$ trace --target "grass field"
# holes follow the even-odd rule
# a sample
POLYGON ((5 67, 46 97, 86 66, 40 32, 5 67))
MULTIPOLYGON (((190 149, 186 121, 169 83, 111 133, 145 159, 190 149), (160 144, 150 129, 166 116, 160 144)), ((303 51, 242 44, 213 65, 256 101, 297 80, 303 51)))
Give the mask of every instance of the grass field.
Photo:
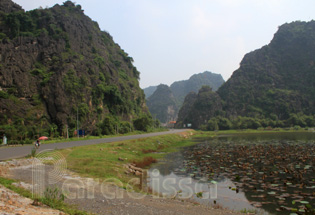
POLYGON ((139 139, 120 142, 99 144, 87 146, 77 147, 61 150, 61 152, 66 159, 68 168, 69 169, 82 175, 99 179, 103 179, 114 178, 118 179, 125 184, 134 176, 125 174, 126 169, 125 169, 124 164, 132 163, 136 163, 138 167, 147 168, 158 159, 160 159, 167 153, 174 152, 180 147, 188 146, 194 144, 190 140, 192 135, 197 132, 191 131, 177 134, 173 134, 139 139))
MULTIPOLYGON (((138 131, 134 131, 132 132, 131 132, 123 134, 105 135, 101 136, 93 136, 89 135, 84 137, 72 137, 67 139, 62 137, 56 138, 49 138, 48 140, 44 140, 40 142, 46 144, 53 143, 63 142, 67 141, 68 142, 82 140, 99 139, 104 138, 108 138, 120 136, 128 136, 133 135, 144 134, 148 132, 138 131)), ((157 128, 151 131, 152 132, 156 132, 167 131, 167 129, 163 128, 157 128)))

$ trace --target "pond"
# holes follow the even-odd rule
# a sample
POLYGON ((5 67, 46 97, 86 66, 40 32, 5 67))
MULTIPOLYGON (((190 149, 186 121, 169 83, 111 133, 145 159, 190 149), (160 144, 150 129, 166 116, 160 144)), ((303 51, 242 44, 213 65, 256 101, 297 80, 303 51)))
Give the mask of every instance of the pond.
POLYGON ((315 176, 314 172, 315 158, 315 132, 294 132, 290 133, 272 133, 250 134, 222 135, 215 138, 193 138, 198 144, 183 148, 178 152, 167 155, 165 159, 154 166, 149 170, 149 186, 155 191, 167 196, 185 199, 192 199, 204 204, 218 205, 238 211, 243 210, 257 211, 261 214, 314 214, 315 200, 315 176))

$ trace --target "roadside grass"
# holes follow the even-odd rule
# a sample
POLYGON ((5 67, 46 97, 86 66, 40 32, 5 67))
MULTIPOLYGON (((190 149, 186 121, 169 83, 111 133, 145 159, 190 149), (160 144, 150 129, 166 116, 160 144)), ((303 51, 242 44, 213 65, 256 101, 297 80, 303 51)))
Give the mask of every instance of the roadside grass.
POLYGON ((58 191, 55 187, 55 189, 49 188, 46 189, 44 197, 40 198, 33 198, 32 194, 31 192, 27 190, 13 185, 13 183, 17 182, 17 181, 10 179, 0 177, 0 184, 1 184, 5 187, 24 197, 34 200, 34 202, 39 202, 48 206, 54 209, 62 211, 70 215, 92 215, 92 213, 90 213, 76 209, 75 206, 71 205, 65 203, 63 198, 62 198, 58 195, 58 191))
POLYGON ((72 137, 67 139, 62 137, 56 138, 51 138, 48 140, 41 141, 41 143, 46 144, 64 142, 70 142, 74 141, 85 140, 98 139, 115 137, 124 136, 136 135, 140 134, 144 134, 154 132, 159 132, 166 131, 169 129, 161 128, 157 128, 148 132, 139 131, 135 131, 123 134, 104 135, 100 136, 96 136, 88 135, 84 137, 72 137))
POLYGON ((180 147, 188 146, 194 144, 190 139, 190 135, 197 133, 194 131, 188 131, 188 132, 177 134, 172 134, 147 138, 124 141, 76 147, 59 151, 66 157, 68 169, 78 173, 84 176, 96 178, 101 180, 113 178, 117 179, 122 182, 125 187, 131 179, 135 178, 135 176, 125 174, 126 169, 123 164, 136 163, 138 167, 147 168, 158 159, 162 159, 166 153, 175 152, 180 147))
POLYGON ((1 184, 5 187, 23 196, 27 198, 32 198, 32 196, 31 192, 22 188, 17 187, 13 185, 12 184, 16 182, 18 182, 14 180, 1 177, 0 178, 0 184, 1 184))
MULTIPOLYGON (((142 134, 150 133, 155 132, 161 132, 169 130, 165 128, 156 128, 147 132, 141 131, 135 131, 123 134, 105 135, 100 136, 96 136, 88 135, 84 137, 73 137, 66 139, 68 138, 61 137, 51 138, 50 136, 48 140, 43 140, 42 139, 41 144, 47 144, 65 142, 71 142, 76 141, 87 140, 98 139, 115 137, 126 136, 142 134)), ((19 146, 23 146, 23 144, 7 145, 1 144, 0 143, 0 148, 13 147, 19 146)), ((35 138, 32 142, 31 140, 31 144, 24 144, 25 145, 29 145, 34 144, 35 140, 35 138)))

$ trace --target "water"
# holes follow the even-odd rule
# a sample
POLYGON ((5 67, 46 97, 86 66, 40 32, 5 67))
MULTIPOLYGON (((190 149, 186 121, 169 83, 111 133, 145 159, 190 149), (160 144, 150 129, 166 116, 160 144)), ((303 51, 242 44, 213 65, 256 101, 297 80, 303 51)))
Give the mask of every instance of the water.
POLYGON ((178 152, 167 155, 164 161, 151 168, 149 172, 151 188, 166 196, 187 199, 192 199, 204 204, 218 204, 234 210, 256 210, 263 214, 289 214, 293 212, 304 214, 310 207, 315 208, 315 177, 314 173, 315 155, 315 133, 307 132, 303 133, 274 133, 252 134, 230 135, 220 136, 216 138, 195 138, 196 145, 184 148, 178 152))

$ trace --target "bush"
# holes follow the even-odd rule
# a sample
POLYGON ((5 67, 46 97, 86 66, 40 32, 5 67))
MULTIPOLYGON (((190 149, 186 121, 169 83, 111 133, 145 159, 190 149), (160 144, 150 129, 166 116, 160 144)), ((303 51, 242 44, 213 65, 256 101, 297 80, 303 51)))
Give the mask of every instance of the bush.
POLYGON ((54 208, 64 202, 65 197, 64 195, 59 188, 53 188, 47 187, 44 193, 44 198, 42 200, 43 203, 53 208, 54 208))
POLYGON ((32 144, 33 142, 33 141, 29 139, 25 139, 27 140, 24 140, 24 144, 32 144))
POLYGON ((102 136, 102 130, 98 127, 92 131, 92 135, 95 136, 102 136))
POLYGON ((300 130, 302 128, 298 125, 295 125, 294 128, 294 130, 300 130))
POLYGON ((263 125, 260 123, 260 119, 256 118, 248 117, 238 117, 237 119, 233 121, 233 127, 236 129, 248 129, 248 128, 252 129, 256 129, 260 127, 264 126, 268 126, 266 125, 269 124, 267 121, 263 121, 263 125))
POLYGON ((221 117, 218 117, 218 126, 220 130, 228 130, 232 128, 232 124, 229 119, 221 117))
POLYGON ((36 155, 36 148, 33 147, 31 150, 31 155, 30 153, 31 157, 35 157, 36 155))
POLYGON ((107 116, 103 121, 98 127, 100 128, 101 132, 101 134, 106 135, 114 134, 115 132, 115 128, 116 120, 111 116, 107 116))
POLYGON ((305 116, 305 121, 308 127, 310 127, 315 126, 315 121, 313 116, 305 116))
POLYGON ((216 119, 214 118, 213 118, 209 120, 207 126, 207 130, 214 131, 219 129, 219 127, 216 119))
POLYGON ((0 98, 6 99, 9 98, 8 92, 7 94, 5 91, 0 91, 0 98))
POLYGON ((288 127, 291 127, 297 125, 301 127, 306 127, 307 125, 308 124, 304 121, 306 117, 306 116, 300 113, 301 114, 290 114, 290 116, 286 123, 288 127))
POLYGON ((144 115, 142 116, 137 119, 133 121, 134 128, 137 130, 142 131, 149 131, 152 125, 153 120, 152 119, 150 115, 144 115))
POLYGON ((133 126, 131 125, 132 124, 126 121, 124 121, 120 123, 119 129, 119 133, 125 134, 126 133, 130 133, 128 132, 133 131, 133 126))
POLYGON ((15 145, 19 144, 19 141, 15 140, 9 140, 8 143, 8 145, 15 145))
POLYGON ((200 130, 205 131, 209 130, 208 129, 208 125, 200 125, 199 129, 200 127, 200 130))

